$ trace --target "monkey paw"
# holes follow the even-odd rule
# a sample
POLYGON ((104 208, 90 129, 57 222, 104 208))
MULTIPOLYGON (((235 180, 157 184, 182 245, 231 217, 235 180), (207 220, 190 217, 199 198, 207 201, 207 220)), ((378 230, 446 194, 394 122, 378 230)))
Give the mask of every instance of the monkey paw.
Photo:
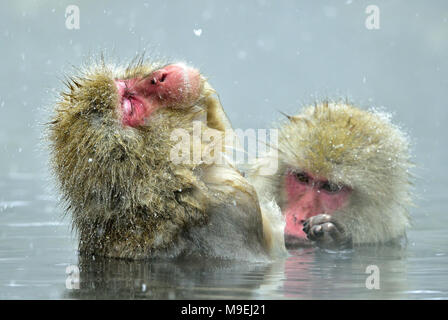
POLYGON ((315 242, 317 246, 324 248, 333 248, 341 249, 350 247, 352 243, 350 236, 346 234, 345 230, 342 224, 338 222, 335 218, 330 215, 326 214, 320 214, 310 218, 304 222, 303 226, 303 230, 307 235, 308 239, 315 242))

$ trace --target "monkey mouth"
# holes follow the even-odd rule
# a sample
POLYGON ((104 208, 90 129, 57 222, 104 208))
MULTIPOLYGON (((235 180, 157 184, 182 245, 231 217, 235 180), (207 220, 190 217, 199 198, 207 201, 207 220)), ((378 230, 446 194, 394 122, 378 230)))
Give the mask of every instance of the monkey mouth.
POLYGON ((118 79, 114 81, 116 86, 119 98, 118 101, 118 108, 121 114, 123 124, 134 127, 143 124, 145 119, 153 110, 150 105, 139 96, 134 93, 127 88, 133 84, 133 80, 122 80, 118 79))

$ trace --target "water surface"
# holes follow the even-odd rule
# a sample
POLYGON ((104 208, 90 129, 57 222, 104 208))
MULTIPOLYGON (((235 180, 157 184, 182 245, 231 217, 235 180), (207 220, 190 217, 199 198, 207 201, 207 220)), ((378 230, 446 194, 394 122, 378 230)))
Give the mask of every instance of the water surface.
POLYGON ((2 197, 12 200, 0 202, 0 299, 253 299, 448 299, 448 266, 446 218, 435 225, 423 217, 414 218, 414 228, 409 232, 407 247, 371 247, 342 251, 331 251, 311 248, 291 250, 288 257, 268 263, 249 263, 200 259, 134 262, 112 259, 78 257, 76 249, 76 237, 71 233, 68 218, 64 219, 55 199, 48 194, 39 192, 47 182, 42 176, 14 175, 1 180, 2 197), (379 290, 366 288, 366 268, 370 265, 378 266, 380 273, 379 290), (78 275, 65 273, 70 265, 79 269, 79 290, 72 280, 78 275))

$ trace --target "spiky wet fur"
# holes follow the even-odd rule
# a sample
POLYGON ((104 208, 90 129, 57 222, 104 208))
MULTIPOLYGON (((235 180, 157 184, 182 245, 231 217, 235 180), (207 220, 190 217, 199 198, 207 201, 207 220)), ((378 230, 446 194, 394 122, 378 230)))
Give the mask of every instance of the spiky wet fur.
POLYGON ((51 146, 51 162, 61 190, 67 211, 71 213, 75 231, 79 234, 79 250, 83 253, 134 259, 163 256, 177 256, 181 254, 199 254, 232 257, 244 251, 234 249, 235 243, 226 244, 226 239, 216 239, 208 241, 211 237, 202 227, 218 219, 223 219, 222 227, 215 225, 214 236, 219 237, 224 229, 237 222, 231 215, 222 217, 224 204, 232 202, 231 197, 241 204, 236 215, 246 212, 256 212, 253 216, 247 215, 254 226, 243 223, 241 229, 235 228, 234 241, 248 242, 252 253, 263 253, 263 242, 261 220, 256 194, 253 189, 236 170, 229 166, 214 167, 201 164, 173 164, 170 160, 170 150, 175 143, 169 139, 173 129, 182 128, 191 133, 193 120, 203 119, 203 125, 212 130, 224 130, 229 125, 223 115, 219 102, 213 97, 213 89, 205 82, 200 99, 189 110, 160 109, 152 114, 146 125, 136 128, 123 126, 118 113, 118 95, 113 79, 124 79, 147 75, 158 66, 140 61, 125 69, 100 63, 90 67, 66 82, 67 90, 62 93, 49 126, 49 138, 51 146), (224 244, 217 244, 221 240, 224 244))
POLYGON ((373 244, 389 242, 404 236, 409 223, 408 207, 412 204, 410 190, 411 184, 409 142, 405 134, 396 126, 391 123, 388 115, 378 112, 362 110, 348 103, 338 102, 323 102, 307 107, 297 116, 290 116, 280 129, 279 136, 278 157, 261 159, 250 176, 261 198, 275 198, 282 209, 285 204, 283 176, 288 169, 303 170, 315 176, 325 177, 332 182, 351 187, 353 190, 347 207, 332 214, 345 226, 354 244, 373 244), (278 170, 276 175, 262 177, 258 174, 260 167, 268 165, 270 161, 278 161, 278 170))

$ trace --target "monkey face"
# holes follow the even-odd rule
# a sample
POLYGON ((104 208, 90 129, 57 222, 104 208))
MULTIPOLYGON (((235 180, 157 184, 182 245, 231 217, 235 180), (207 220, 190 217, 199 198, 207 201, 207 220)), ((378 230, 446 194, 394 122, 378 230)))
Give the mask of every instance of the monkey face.
POLYGON ((123 125, 134 127, 141 126, 151 114, 158 109, 166 107, 175 108, 183 108, 191 106, 199 99, 202 87, 202 78, 199 72, 195 69, 186 66, 182 64, 173 64, 154 71, 144 76, 127 79, 117 79, 114 81, 117 88, 119 101, 118 109, 123 125))
POLYGON ((352 192, 351 188, 346 186, 336 184, 329 181, 325 178, 314 176, 309 173, 301 171, 287 170, 284 181, 284 185, 286 200, 286 204, 284 209, 286 222, 285 231, 285 238, 286 244, 303 244, 307 242, 306 235, 303 230, 303 223, 311 217, 320 214, 330 214, 345 207, 349 203, 349 199, 352 192))

